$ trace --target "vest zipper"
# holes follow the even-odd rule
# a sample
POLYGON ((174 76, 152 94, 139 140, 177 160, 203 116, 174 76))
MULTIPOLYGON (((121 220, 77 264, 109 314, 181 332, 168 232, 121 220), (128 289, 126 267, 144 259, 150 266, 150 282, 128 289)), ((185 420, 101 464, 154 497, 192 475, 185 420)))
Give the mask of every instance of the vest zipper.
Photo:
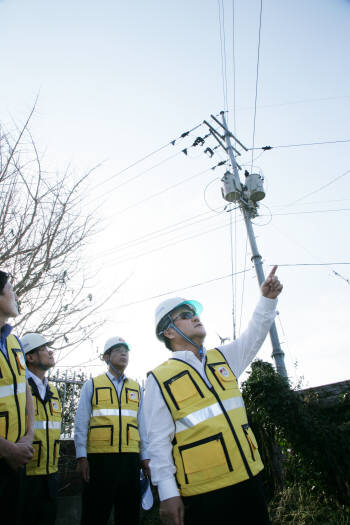
POLYGON ((116 390, 117 395, 119 404, 119 453, 121 453, 122 432, 122 423, 121 408, 121 404, 122 394, 124 386, 124 378, 120 394, 120 399, 119 396, 117 389, 116 390))
POLYGON ((211 386, 209 389, 217 400, 221 408, 229 426, 232 433, 243 462, 249 477, 250 478, 254 477, 253 476, 247 460, 244 453, 237 435, 235 430, 229 417, 220 399, 210 381, 207 375, 206 370, 207 362, 207 358, 205 355, 204 372, 207 379, 211 386))
POLYGON ((48 476, 49 474, 49 453, 50 449, 49 434, 49 424, 48 426, 49 420, 46 407, 46 403, 40 398, 40 400, 42 403, 44 408, 46 419, 46 439, 47 443, 46 450, 46 470, 48 476))

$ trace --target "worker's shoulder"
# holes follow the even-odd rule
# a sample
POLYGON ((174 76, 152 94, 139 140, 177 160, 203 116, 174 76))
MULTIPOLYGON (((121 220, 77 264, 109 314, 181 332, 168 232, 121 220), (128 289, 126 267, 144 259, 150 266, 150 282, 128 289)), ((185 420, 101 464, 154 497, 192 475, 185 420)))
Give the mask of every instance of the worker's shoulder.
POLYGON ((127 377, 125 382, 126 384, 127 385, 136 387, 140 388, 141 386, 141 385, 140 381, 131 377, 127 377))
POLYGON ((175 370, 180 369, 182 369, 187 366, 186 362, 183 361, 178 359, 172 358, 171 358, 166 361, 165 361, 152 370, 147 373, 147 378, 150 374, 151 375, 157 376, 169 373, 171 373, 175 370))

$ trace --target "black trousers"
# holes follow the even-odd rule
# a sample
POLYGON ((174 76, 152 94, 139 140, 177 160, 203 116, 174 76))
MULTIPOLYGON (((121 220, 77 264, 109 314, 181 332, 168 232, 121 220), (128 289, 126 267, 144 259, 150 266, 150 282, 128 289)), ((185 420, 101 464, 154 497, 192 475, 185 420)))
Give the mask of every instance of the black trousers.
POLYGON ((56 517, 57 509, 58 476, 56 472, 55 474, 45 475, 25 476, 24 481, 24 510, 22 523, 26 525, 54 525, 56 517))
POLYGON ((0 520, 1 524, 21 525, 22 521, 21 518, 21 514, 23 506, 23 490, 24 468, 15 471, 11 469, 4 459, 0 459, 0 520))
POLYGON ((107 453, 105 454, 88 454, 88 459, 90 467, 90 482, 84 484, 82 499, 82 514, 81 525, 106 525, 113 507, 114 509, 114 521, 115 525, 139 525, 140 501, 140 463, 139 454, 135 453, 127 453, 113 454, 107 453))
POLYGON ((223 523, 236 523, 240 525, 269 525, 270 523, 261 480, 259 475, 244 482, 211 492, 189 497, 183 498, 185 509, 185 525, 213 525, 223 523))

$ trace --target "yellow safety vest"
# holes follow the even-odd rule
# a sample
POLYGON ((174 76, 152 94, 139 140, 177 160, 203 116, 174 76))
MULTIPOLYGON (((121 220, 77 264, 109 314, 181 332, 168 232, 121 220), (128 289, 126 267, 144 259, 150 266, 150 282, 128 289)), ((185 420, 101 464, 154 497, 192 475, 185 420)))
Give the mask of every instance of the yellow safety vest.
POLYGON ((34 454, 32 459, 26 466, 26 475, 48 475, 57 472, 58 466, 62 413, 62 409, 60 400, 57 389, 54 385, 50 383, 44 400, 42 400, 34 381, 29 379, 33 397, 35 411, 34 434, 33 446, 34 450, 34 454))
POLYGON ((124 381, 119 400, 116 389, 107 374, 103 374, 92 379, 93 383, 92 407, 88 434, 87 449, 87 453, 108 453, 139 452, 139 436, 137 415, 141 397, 140 388, 136 381, 129 379, 124 381))
POLYGON ((263 469, 255 438, 248 424, 244 402, 235 377, 222 353, 218 349, 207 351, 205 359, 205 373, 211 385, 210 389, 198 372, 190 365, 178 359, 173 358, 164 363, 151 372, 158 384, 175 424, 175 436, 173 442, 173 455, 177 471, 176 476, 181 496, 190 496, 205 493, 239 483, 255 476, 263 469))
POLYGON ((26 383, 25 370, 26 368, 24 356, 17 338, 11 334, 6 339, 8 355, 8 360, 0 350, 0 437, 12 442, 17 442, 26 432, 26 383))

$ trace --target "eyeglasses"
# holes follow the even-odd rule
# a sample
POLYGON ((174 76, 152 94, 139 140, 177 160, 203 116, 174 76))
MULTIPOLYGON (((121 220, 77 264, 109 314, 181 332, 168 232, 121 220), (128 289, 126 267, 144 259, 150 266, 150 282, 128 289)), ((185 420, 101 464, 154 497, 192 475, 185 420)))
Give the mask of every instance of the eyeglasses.
POLYGON ((180 312, 176 317, 172 319, 172 322, 174 322, 179 319, 183 320, 190 319, 198 315, 195 312, 191 311, 182 311, 184 312, 180 312))
POLYGON ((115 346, 110 349, 110 353, 115 352, 119 353, 124 352, 128 353, 129 352, 129 348, 127 346, 123 345, 117 345, 119 346, 115 346))

